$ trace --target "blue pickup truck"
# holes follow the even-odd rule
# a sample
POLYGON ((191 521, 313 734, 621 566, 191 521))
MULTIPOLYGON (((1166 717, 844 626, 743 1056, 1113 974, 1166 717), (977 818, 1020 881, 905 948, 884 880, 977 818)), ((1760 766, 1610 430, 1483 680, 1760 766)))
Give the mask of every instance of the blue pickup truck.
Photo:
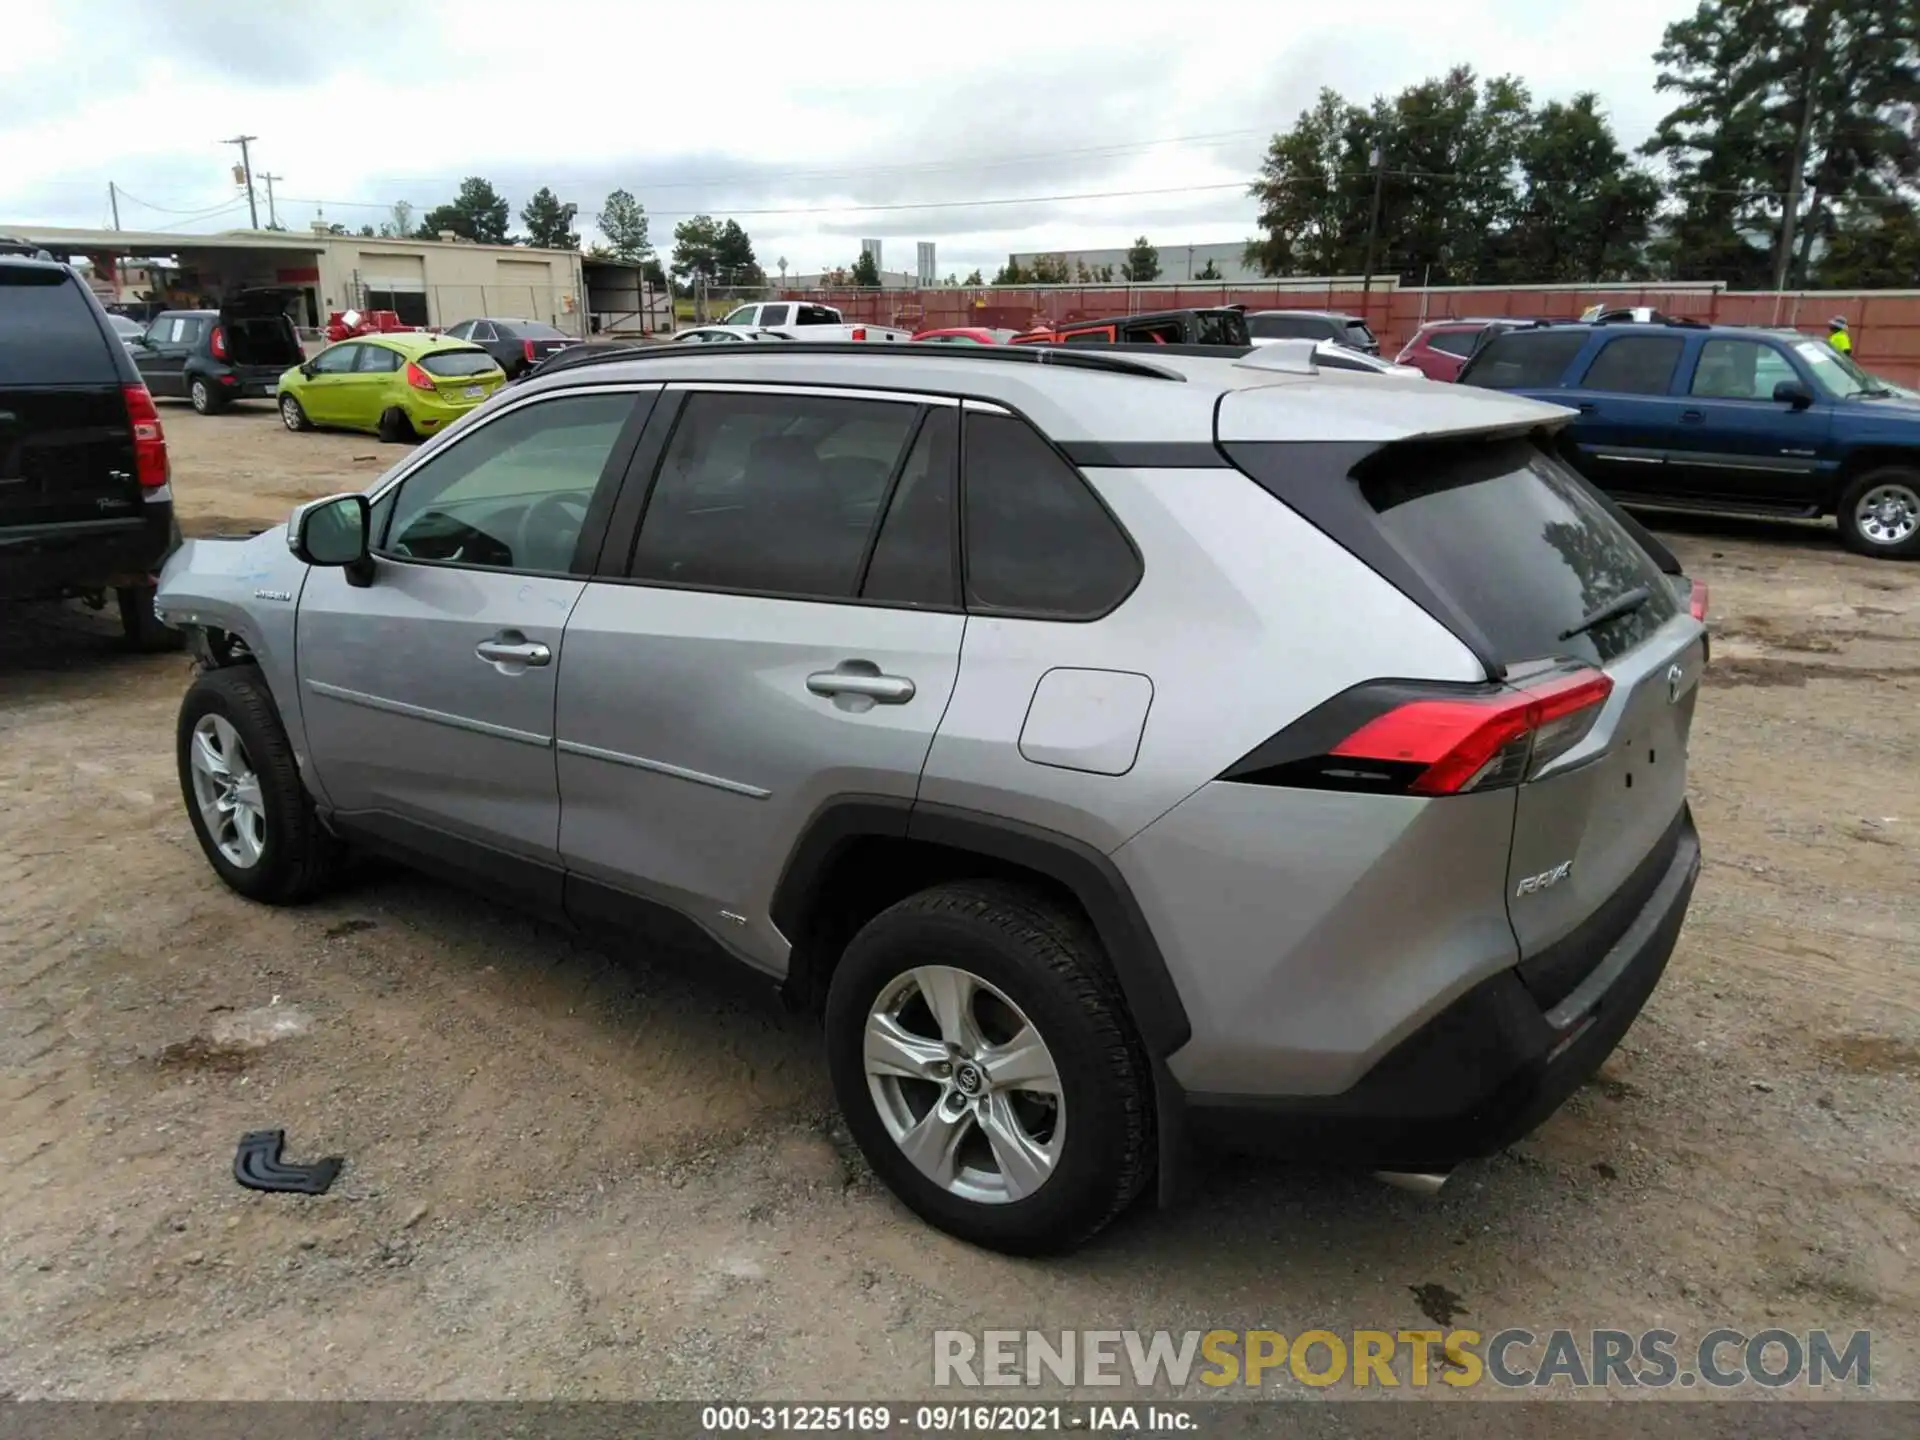
POLYGON ((1794 333, 1669 320, 1652 323, 1561 324, 1507 332, 1482 349, 1462 372, 1459 382, 1518 393, 1574 409, 1579 415, 1562 434, 1569 462, 1623 504, 1754 514, 1836 517, 1842 542, 1859 553, 1882 558, 1920 557, 1920 400, 1886 385, 1819 341, 1794 333))

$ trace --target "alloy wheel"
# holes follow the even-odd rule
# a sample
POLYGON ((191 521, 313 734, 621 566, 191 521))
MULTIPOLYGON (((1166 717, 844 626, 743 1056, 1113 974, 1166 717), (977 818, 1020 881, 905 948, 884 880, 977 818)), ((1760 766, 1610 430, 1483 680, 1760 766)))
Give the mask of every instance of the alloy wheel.
POLYGON ((230 722, 218 714, 206 714, 195 725, 190 746, 190 772, 195 801, 207 831, 223 858, 239 869, 249 869, 259 863, 266 844, 266 813, 260 782, 243 742, 230 722))
POLYGON ((865 1027, 864 1062, 869 1091, 888 1134, 923 1174, 950 1194, 983 1204, 1011 1203, 1033 1195, 1052 1176, 1062 1156, 1065 1133, 1064 1099, 1058 1066, 1038 1029, 1007 995, 975 974, 949 965, 926 965, 902 974, 873 1001, 865 1027))

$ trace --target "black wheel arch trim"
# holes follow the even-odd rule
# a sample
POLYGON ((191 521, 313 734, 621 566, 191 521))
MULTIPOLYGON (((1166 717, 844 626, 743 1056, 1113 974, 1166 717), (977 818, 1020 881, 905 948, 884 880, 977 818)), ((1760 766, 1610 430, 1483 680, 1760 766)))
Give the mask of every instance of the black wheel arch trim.
POLYGON ((820 879, 849 844, 865 838, 902 838, 974 854, 1036 873, 1064 887, 1084 908, 1107 952, 1134 1021, 1156 1062, 1180 1048, 1191 1036, 1191 1024, 1151 928, 1124 879, 1107 855, 1070 836, 1028 823, 948 805, 869 795, 848 795, 829 800, 816 811, 790 853, 769 909, 774 923, 789 937, 803 933, 820 879))

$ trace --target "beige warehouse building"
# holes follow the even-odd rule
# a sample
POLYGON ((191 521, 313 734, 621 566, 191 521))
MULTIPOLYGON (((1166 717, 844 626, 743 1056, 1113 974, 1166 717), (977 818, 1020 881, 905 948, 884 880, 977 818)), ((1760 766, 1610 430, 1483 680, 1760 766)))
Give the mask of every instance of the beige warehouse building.
POLYGON ((0 232, 43 246, 57 257, 89 264, 101 299, 130 306, 151 302, 186 309, 244 288, 279 285, 297 294, 290 307, 297 324, 317 332, 336 309, 393 310, 405 324, 443 327, 481 316, 537 319, 579 336, 589 333, 589 271, 611 298, 601 309, 630 308, 637 267, 585 260, 579 253, 462 242, 331 234, 320 223, 307 232, 233 231, 205 235, 0 225, 0 232))

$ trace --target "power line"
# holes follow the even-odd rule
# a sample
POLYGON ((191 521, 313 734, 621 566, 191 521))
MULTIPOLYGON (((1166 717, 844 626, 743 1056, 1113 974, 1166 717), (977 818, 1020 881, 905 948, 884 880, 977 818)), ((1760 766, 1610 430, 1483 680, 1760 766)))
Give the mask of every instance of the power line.
MULTIPOLYGON (((826 180, 888 174, 931 174, 980 169, 995 169, 1053 159, 1121 155, 1173 145, 1217 145, 1240 139, 1270 135, 1265 128, 1215 132, 1044 152, 1009 157, 948 160, 809 171, 782 171, 784 180, 826 180)), ((681 189, 715 188, 755 177, 738 172, 728 175, 646 184, 648 193, 681 189)), ((377 174, 372 179, 407 185, 456 185, 465 178, 452 176, 377 174)), ((509 183, 520 176, 512 171, 504 172, 502 183, 509 183)))
MULTIPOLYGON (((729 217, 744 217, 896 212, 900 211, 965 209, 1088 200, 1136 198, 1226 190, 1245 191, 1247 181, 1233 181, 1213 184, 1097 192, 1055 193, 1042 195, 925 202, 902 202, 880 205, 837 205, 802 207, 737 208, 718 206, 699 211, 647 210, 648 218, 686 218, 703 214, 721 213, 729 217)), ((340 207, 387 209, 391 206, 376 203, 289 197, 290 203, 340 207)))

